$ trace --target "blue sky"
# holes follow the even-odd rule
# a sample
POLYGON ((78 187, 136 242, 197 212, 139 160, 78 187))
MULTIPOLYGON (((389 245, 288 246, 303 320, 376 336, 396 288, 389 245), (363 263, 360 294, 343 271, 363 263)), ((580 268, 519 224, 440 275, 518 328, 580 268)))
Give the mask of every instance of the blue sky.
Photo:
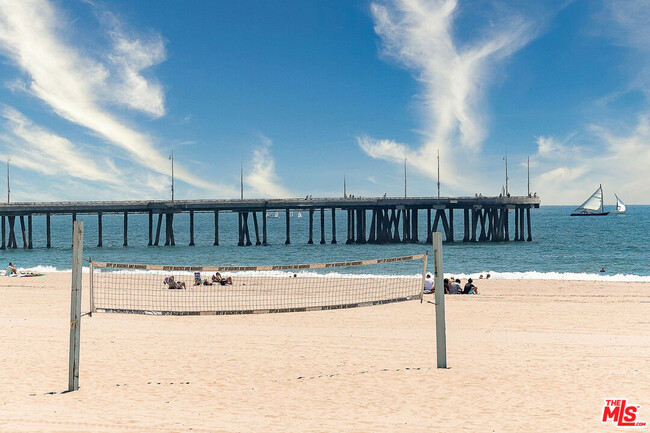
POLYGON ((650 4, 646 1, 455 1, 451 0, 303 1, 158 1, 152 2, 69 0, 0 0, 0 152, 10 157, 12 201, 160 199, 170 198, 170 151, 174 149, 176 199, 239 197, 240 168, 243 164, 245 197, 341 196, 345 175, 348 193, 360 196, 403 195, 404 164, 407 159, 409 196, 436 196, 437 154, 441 156, 441 196, 499 195, 505 182, 503 157, 507 152, 511 194, 526 195, 526 160, 530 157, 531 189, 547 204, 581 204, 602 182, 607 204, 613 204, 614 191, 629 204, 647 204, 650 193, 650 4))

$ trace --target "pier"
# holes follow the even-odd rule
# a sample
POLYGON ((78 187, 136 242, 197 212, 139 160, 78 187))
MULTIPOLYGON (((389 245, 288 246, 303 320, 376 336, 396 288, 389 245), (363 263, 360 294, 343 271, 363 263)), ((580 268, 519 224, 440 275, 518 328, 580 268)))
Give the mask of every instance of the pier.
POLYGON ((284 244, 291 244, 291 212, 307 213, 309 228, 307 243, 314 244, 315 221, 319 226, 320 244, 337 243, 336 217, 344 217, 347 221, 347 232, 342 240, 347 244, 417 243, 422 242, 431 243, 431 232, 442 231, 446 242, 462 241, 454 238, 454 219, 461 217, 464 231, 462 242, 491 242, 532 241, 531 209, 540 207, 540 197, 514 196, 510 197, 466 197, 448 198, 418 197, 398 198, 394 197, 340 198, 195 200, 157 201, 143 201, 16 203, 0 205, 1 242, 0 249, 18 249, 17 233, 23 248, 33 249, 32 225, 34 217, 45 217, 46 231, 45 248, 51 248, 51 216, 68 214, 71 218, 70 231, 78 215, 97 215, 97 246, 102 247, 102 216, 108 214, 123 214, 123 245, 128 246, 128 228, 129 214, 148 214, 148 246, 174 246, 175 242, 173 221, 176 214, 189 213, 189 245, 194 246, 194 214, 199 213, 214 213, 214 245, 219 246, 219 218, 222 213, 238 213, 238 246, 267 245, 267 215, 271 212, 285 215, 285 233, 284 244), (427 218, 427 233, 418 234, 420 218, 427 218), (325 233, 325 218, 331 218, 331 233, 325 233), (160 237, 164 221, 164 240, 160 237), (515 233, 511 240, 511 227, 515 233))

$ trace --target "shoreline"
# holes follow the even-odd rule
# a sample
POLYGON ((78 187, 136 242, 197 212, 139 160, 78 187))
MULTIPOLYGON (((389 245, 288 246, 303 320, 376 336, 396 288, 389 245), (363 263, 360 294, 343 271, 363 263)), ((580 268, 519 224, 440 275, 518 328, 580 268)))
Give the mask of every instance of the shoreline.
MULTIPOLYGON (((650 282, 650 275, 624 274, 602 274, 598 272, 593 273, 524 271, 520 272, 508 272, 482 271, 473 273, 455 273, 445 272, 444 278, 456 277, 465 280, 471 278, 475 281, 488 280, 484 278, 481 280, 480 276, 490 274, 490 280, 536 280, 559 281, 567 280, 574 281, 615 282, 641 283, 650 282)), ((27 273, 33 272, 46 274, 60 274, 71 273, 71 269, 57 270, 50 266, 36 266, 25 268, 17 267, 18 272, 27 273)), ((304 271, 294 270, 288 271, 272 271, 278 272, 277 277, 283 277, 295 274, 304 275, 304 271)), ((339 274, 333 271, 329 275, 317 274, 317 277, 330 276, 336 277, 337 275, 354 276, 355 274, 351 273, 339 274)), ((130 273, 139 273, 156 272, 154 271, 147 271, 129 270, 130 273)), ((240 272, 229 272, 229 275, 239 276, 247 274, 240 272)), ((82 270, 83 274, 88 274, 90 267, 84 266, 82 270)), ((429 269, 428 272, 433 273, 433 269, 429 269)), ((1 278, 6 275, 0 275, 1 278)), ((376 275, 382 277, 385 275, 376 275)))

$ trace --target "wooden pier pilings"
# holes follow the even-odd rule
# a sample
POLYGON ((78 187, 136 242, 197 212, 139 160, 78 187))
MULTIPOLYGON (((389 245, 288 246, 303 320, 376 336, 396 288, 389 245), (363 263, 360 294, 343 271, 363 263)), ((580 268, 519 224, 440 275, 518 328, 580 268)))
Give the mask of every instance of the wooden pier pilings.
POLYGON ((174 215, 185 213, 189 215, 189 246, 195 246, 195 213, 214 213, 214 246, 220 245, 219 228, 220 215, 224 213, 238 213, 238 246, 268 245, 267 218, 282 213, 285 220, 284 244, 291 245, 291 226, 294 212, 308 213, 308 244, 314 244, 315 213, 318 212, 320 244, 327 243, 326 219, 329 212, 331 219, 329 239, 332 245, 337 243, 336 216, 344 212, 347 226, 345 244, 371 244, 432 242, 431 232, 442 231, 446 242, 454 242, 456 231, 454 225, 456 212, 462 212, 462 242, 509 242, 511 224, 514 229, 513 241, 532 241, 531 209, 540 207, 540 197, 506 197, 440 198, 423 197, 419 198, 352 198, 261 200, 207 200, 185 201, 25 203, 0 204, 1 249, 18 249, 17 234, 19 220, 22 248, 33 249, 33 216, 44 215, 46 230, 45 248, 52 247, 51 216, 70 215, 73 224, 79 214, 97 214, 97 247, 103 247, 103 215, 108 214, 121 214, 123 219, 123 246, 129 246, 129 214, 148 214, 148 246, 160 246, 163 218, 165 222, 164 246, 175 246, 174 215), (420 217, 426 218, 426 237, 420 238, 420 217))

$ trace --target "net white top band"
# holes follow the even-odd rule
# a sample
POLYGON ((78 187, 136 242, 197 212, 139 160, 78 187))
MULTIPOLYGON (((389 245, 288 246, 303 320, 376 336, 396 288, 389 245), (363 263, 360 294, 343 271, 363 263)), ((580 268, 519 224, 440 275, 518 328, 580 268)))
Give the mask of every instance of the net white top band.
POLYGON ((302 264, 255 266, 181 266, 119 263, 107 262, 97 262, 91 261, 93 267, 98 268, 123 269, 148 270, 171 271, 205 272, 228 271, 259 271, 292 270, 317 269, 347 267, 409 261, 422 259, 427 255, 425 254, 388 258, 341 262, 310 264, 302 264))

